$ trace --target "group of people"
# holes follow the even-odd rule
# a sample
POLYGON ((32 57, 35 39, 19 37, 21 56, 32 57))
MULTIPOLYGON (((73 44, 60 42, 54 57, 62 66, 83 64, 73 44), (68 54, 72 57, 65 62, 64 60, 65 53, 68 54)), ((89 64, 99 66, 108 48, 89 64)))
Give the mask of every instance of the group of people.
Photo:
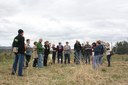
POLYGON ((32 53, 34 58, 33 65, 31 66, 41 68, 45 66, 47 66, 48 57, 50 57, 52 61, 51 63, 55 64, 56 60, 56 55, 57 57, 58 64, 59 63, 63 63, 67 64, 66 63, 70 64, 70 60, 71 48, 69 44, 69 42, 66 42, 65 46, 61 45, 61 42, 59 42, 59 43, 55 48, 55 44, 51 45, 52 44, 48 42, 50 41, 45 41, 44 45, 42 45, 42 43, 43 39, 39 39, 39 40, 37 43, 36 41, 32 44, 34 44, 33 48, 31 48, 30 43, 30 39, 26 39, 26 43, 25 44, 25 39, 23 35, 24 33, 25 32, 21 29, 18 30, 18 35, 14 38, 12 46, 13 47, 13 51, 15 54, 15 58, 13 64, 12 71, 12 75, 15 75, 16 74, 17 66, 18 64, 18 74, 19 76, 23 76, 23 68, 27 68, 29 65, 30 60, 32 55, 32 53), (64 63, 63 60, 63 52, 64 54, 64 63))
MULTIPOLYGON (((18 35, 14 38, 12 46, 13 46, 13 51, 15 54, 15 58, 13 64, 12 71, 12 75, 14 75, 16 74, 17 66, 18 64, 18 76, 23 76, 23 69, 28 67, 32 55, 34 59, 33 62, 33 67, 44 68, 42 67, 47 66, 48 60, 49 57, 52 61, 51 63, 54 64, 57 62, 62 64, 70 64, 70 56, 73 51, 72 51, 68 41, 66 42, 64 46, 63 46, 60 41, 56 47, 55 44, 51 44, 49 41, 45 41, 43 46, 42 43, 43 39, 39 39, 39 40, 37 43, 36 40, 33 44, 35 45, 31 48, 30 43, 30 39, 26 39, 26 43, 24 43, 25 41, 24 35, 23 37, 24 31, 21 29, 18 30, 18 35), (64 58, 63 60, 63 56, 64 54, 64 58), (24 61, 24 59, 25 60, 25 64, 24 61), (25 55, 25 59, 24 58, 25 55), (56 60, 57 58, 57 61, 56 60)), ((76 39, 76 43, 74 45, 74 63, 76 64, 80 64, 82 62, 84 64, 90 64, 91 58, 92 55, 92 64, 94 69, 97 69, 99 65, 102 65, 103 61, 103 55, 106 47, 107 61, 108 59, 108 66, 110 66, 110 62, 111 54, 110 44, 108 43, 105 45, 102 44, 101 41, 97 41, 95 44, 95 42, 90 45, 89 42, 86 42, 86 44, 82 43, 82 44, 78 41, 76 39)))
POLYGON ((112 66, 110 65, 110 61, 112 53, 112 48, 109 43, 107 43, 103 42, 99 40, 97 41, 92 43, 92 45, 89 44, 89 42, 86 42, 85 46, 83 42, 82 45, 81 45, 79 41, 76 41, 75 45, 74 46, 74 53, 75 57, 74 55, 74 61, 76 64, 80 64, 80 59, 83 63, 90 64, 90 60, 92 59, 92 65, 94 69, 97 69, 101 64, 102 66, 103 60, 103 56, 106 51, 108 65, 108 67, 112 66))
MULTIPOLYGON (((50 41, 45 41, 44 46, 42 45, 42 41, 44 40, 40 39, 39 38, 39 42, 34 42, 33 51, 33 58, 34 56, 33 67, 43 68, 41 67, 46 66, 47 66, 48 60, 49 57, 50 59, 52 64, 55 64, 56 60, 56 55, 57 57, 57 59, 58 63, 62 63, 60 64, 65 63, 66 65, 68 59, 68 64, 70 64, 70 60, 71 48, 68 42, 67 41, 65 46, 61 45, 61 42, 58 42, 60 43, 56 46, 58 47, 55 47, 55 44, 50 45, 52 44, 48 42, 50 41), (64 63, 63 60, 63 52, 64 54, 64 63)), ((27 52, 27 47, 26 50, 27 52)))

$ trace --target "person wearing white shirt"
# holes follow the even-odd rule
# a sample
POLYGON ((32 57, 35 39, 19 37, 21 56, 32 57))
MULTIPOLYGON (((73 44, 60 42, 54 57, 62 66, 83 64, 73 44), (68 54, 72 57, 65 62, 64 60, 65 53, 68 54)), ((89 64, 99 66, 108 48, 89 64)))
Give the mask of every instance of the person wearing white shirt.
POLYGON ((106 53, 107 57, 108 67, 112 66, 111 65, 110 63, 111 55, 111 50, 112 50, 109 43, 106 43, 106 53))

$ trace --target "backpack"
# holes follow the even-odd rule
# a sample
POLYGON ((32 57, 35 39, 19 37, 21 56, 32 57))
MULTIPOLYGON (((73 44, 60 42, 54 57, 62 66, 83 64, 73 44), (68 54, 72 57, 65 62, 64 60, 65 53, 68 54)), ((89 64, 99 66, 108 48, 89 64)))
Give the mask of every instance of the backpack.
POLYGON ((18 51, 18 43, 19 39, 18 41, 18 36, 16 36, 13 41, 12 46, 12 51, 15 53, 19 52, 18 51))

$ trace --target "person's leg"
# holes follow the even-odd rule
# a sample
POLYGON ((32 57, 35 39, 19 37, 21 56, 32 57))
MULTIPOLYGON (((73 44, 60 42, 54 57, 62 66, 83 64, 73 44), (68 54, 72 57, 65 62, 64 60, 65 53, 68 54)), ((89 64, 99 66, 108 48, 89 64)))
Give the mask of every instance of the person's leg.
POLYGON ((27 55, 27 67, 28 67, 31 57, 31 55, 27 55))
POLYGON ((111 56, 109 55, 107 55, 107 56, 108 68, 110 65, 110 60, 111 56))
POLYGON ((33 67, 36 67, 36 62, 37 64, 36 59, 37 58, 34 58, 33 65, 33 67))
POLYGON ((86 65, 88 61, 88 58, 87 51, 85 55, 86 61, 86 65))
POLYGON ((12 68, 12 75, 14 75, 16 73, 18 60, 19 58, 17 54, 15 54, 15 57, 12 68))
POLYGON ((81 60, 83 64, 84 62, 84 57, 83 59, 84 55, 82 53, 81 55, 81 60))
POLYGON ((35 62, 35 66, 37 66, 38 62, 38 58, 34 58, 36 59, 35 62))
POLYGON ((19 76, 23 76, 23 70, 24 58, 24 54, 18 54, 19 58, 19 65, 18 74, 19 76))
POLYGON ((44 54, 43 66, 44 65, 45 67, 46 55, 47 54, 44 54))
POLYGON ((102 65, 102 61, 103 55, 100 55, 99 58, 99 65, 102 65))
POLYGON ((76 52, 76 56, 75 63, 78 64, 78 52, 76 52))
POLYGON ((94 56, 93 59, 93 69, 96 69, 97 65, 96 67, 97 64, 96 63, 96 57, 98 56, 94 56))
POLYGON ((53 51, 52 58, 53 64, 55 64, 56 53, 54 52, 53 51))
POLYGON ((100 64, 99 60, 100 56, 101 55, 97 55, 97 60, 96 61, 98 67, 100 64))
POLYGON ((48 56, 48 55, 47 53, 45 60, 46 58, 45 62, 45 66, 47 66, 48 56))
POLYGON ((89 62, 89 55, 87 53, 87 65, 89 62))
POLYGON ((76 63, 76 52, 74 50, 74 63, 76 63))
POLYGON ((85 53, 83 57, 84 59, 84 65, 86 62, 86 57, 85 53))
POLYGON ((26 61, 26 67, 28 67, 29 55, 25 55, 26 61))
POLYGON ((38 63, 38 58, 35 58, 34 60, 33 67, 36 67, 38 63))
POLYGON ((41 68, 43 67, 43 55, 42 54, 38 54, 38 67, 41 68))
POLYGON ((88 61, 90 65, 90 55, 88 55, 88 61))
POLYGON ((64 63, 66 64, 67 55, 65 53, 64 56, 64 63))
POLYGON ((29 55, 28 62, 28 66, 31 59, 31 55, 29 55))
POLYGON ((81 54, 80 50, 78 53, 78 64, 80 64, 81 54))
POLYGON ((96 69, 98 68, 98 65, 99 59, 97 54, 96 56, 94 56, 93 60, 94 60, 93 64, 93 68, 96 69))
POLYGON ((110 59, 111 61, 111 55, 109 55, 109 66, 111 66, 110 59))
POLYGON ((60 54, 58 53, 57 53, 58 63, 60 63, 60 59, 59 61, 60 58, 60 54))
POLYGON ((48 66, 47 65, 48 54, 45 54, 44 59, 44 66, 48 66))
POLYGON ((59 54, 62 56, 60 56, 61 58, 61 65, 63 62, 63 53, 59 54))
POLYGON ((99 65, 99 61, 100 55, 97 55, 96 60, 97 68, 99 65))
POLYGON ((68 64, 70 64, 70 54, 68 54, 68 64))

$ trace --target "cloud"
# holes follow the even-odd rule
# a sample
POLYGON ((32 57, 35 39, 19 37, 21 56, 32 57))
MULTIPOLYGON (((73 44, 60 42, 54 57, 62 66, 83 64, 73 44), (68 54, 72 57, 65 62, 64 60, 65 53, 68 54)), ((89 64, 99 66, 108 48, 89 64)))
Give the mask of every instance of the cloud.
POLYGON ((43 41, 48 40, 53 43, 63 42, 68 41, 73 45, 77 39, 81 41, 82 42, 88 41, 92 42, 100 39, 101 40, 112 42, 115 42, 120 40, 124 40, 128 38, 128 29, 127 31, 128 25, 127 26, 128 20, 128 1, 126 0, 46 0, 9 0, 8 2, 4 0, 0 0, 0 38, 1 40, 0 45, 11 45, 8 43, 11 43, 13 39, 17 34, 17 30, 21 28, 25 31, 24 35, 26 39, 30 38, 32 42, 37 41, 38 41, 39 38, 43 38, 45 40, 43 41))

